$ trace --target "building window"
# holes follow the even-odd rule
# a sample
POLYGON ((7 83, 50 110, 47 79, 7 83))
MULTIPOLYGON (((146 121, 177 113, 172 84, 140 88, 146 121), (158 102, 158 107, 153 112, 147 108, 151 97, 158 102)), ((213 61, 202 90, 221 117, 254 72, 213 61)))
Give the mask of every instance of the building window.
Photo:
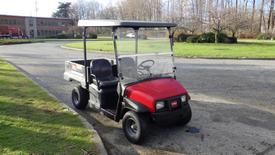
POLYGON ((30 33, 31 38, 35 37, 34 36, 34 30, 31 30, 30 33))
POLYGON ((29 26, 32 27, 34 26, 34 22, 31 18, 31 20, 29 20, 29 26))

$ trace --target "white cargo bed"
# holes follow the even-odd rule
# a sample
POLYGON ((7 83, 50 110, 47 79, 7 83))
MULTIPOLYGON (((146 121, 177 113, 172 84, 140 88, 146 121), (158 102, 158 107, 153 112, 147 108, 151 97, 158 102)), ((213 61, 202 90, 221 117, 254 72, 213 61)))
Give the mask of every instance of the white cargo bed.
MULTIPOLYGON (((74 81, 79 82, 84 88, 85 86, 85 73, 84 60, 75 60, 71 61, 67 61, 65 62, 65 66, 64 79, 68 81, 74 81)), ((88 60, 87 63, 90 64, 91 60, 88 60)))

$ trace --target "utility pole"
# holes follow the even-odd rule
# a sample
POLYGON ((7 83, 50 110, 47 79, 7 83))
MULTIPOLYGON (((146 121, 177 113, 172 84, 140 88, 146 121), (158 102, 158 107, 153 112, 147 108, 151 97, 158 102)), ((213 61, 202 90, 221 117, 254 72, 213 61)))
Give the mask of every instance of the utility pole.
POLYGON ((37 23, 38 9, 37 0, 35 0, 35 17, 33 19, 33 28, 34 30, 33 31, 34 33, 33 36, 35 40, 37 36, 37 23))
POLYGON ((36 18, 38 14, 38 9, 37 0, 35 0, 35 14, 36 18))

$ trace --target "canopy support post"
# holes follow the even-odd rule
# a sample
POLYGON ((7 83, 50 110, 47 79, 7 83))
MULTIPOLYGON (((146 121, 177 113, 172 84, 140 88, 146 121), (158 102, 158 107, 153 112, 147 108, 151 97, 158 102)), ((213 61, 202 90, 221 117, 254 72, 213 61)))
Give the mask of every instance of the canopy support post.
POLYGON ((88 91, 89 87, 88 81, 87 68, 87 48, 86 44, 87 34, 87 27, 84 27, 83 36, 83 41, 84 55, 84 63, 85 71, 84 69, 85 79, 85 86, 88 91))
POLYGON ((173 33, 171 29, 171 27, 167 27, 169 34, 170 45, 170 49, 172 53, 171 57, 172 56, 173 69, 174 77, 176 80, 176 68, 175 64, 174 53, 173 49, 174 43, 173 33))
POLYGON ((113 27, 112 32, 113 43, 115 55, 116 63, 118 66, 118 55, 117 46, 116 39, 117 41, 117 37, 116 30, 117 32, 117 27, 113 27))
MULTIPOLYGON (((135 35, 135 55, 139 54, 138 53, 138 30, 140 29, 136 28, 134 29, 135 35)), ((136 65, 138 63, 137 60, 138 62, 137 56, 135 56, 136 65)))

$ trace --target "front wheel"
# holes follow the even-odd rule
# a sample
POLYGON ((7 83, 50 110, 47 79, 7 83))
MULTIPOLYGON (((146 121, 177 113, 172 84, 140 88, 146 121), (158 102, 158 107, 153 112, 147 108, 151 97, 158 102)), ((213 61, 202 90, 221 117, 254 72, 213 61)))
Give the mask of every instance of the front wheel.
POLYGON ((72 102, 74 106, 78 109, 82 109, 81 110, 85 109, 88 103, 89 98, 89 94, 88 91, 80 86, 75 87, 72 91, 72 102))
POLYGON ((122 125, 124 133, 127 139, 131 142, 135 144, 137 144, 141 142, 144 138, 146 134, 147 130, 147 123, 146 116, 141 114, 138 114, 132 111, 128 111, 124 116, 122 121, 122 125))
POLYGON ((192 111, 190 106, 189 104, 185 110, 185 115, 179 122, 178 120, 178 125, 185 125, 189 123, 192 117, 192 111))

